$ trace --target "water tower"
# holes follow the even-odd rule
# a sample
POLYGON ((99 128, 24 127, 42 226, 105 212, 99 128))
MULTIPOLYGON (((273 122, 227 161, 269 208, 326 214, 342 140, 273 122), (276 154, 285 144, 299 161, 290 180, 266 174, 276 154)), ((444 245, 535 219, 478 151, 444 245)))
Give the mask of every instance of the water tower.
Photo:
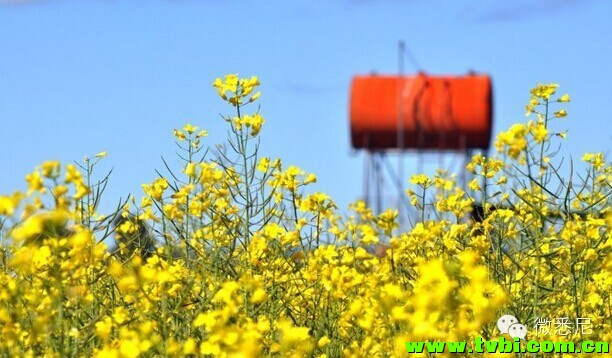
MULTIPOLYGON (((450 153, 460 165, 455 172, 465 173, 465 164, 474 149, 485 151, 490 147, 492 124, 492 82, 489 76, 471 72, 465 75, 451 76, 434 76, 421 72, 415 75, 405 76, 400 72, 399 76, 369 75, 355 76, 352 80, 350 91, 350 132, 352 148, 366 151, 364 167, 364 200, 377 212, 382 211, 385 194, 390 186, 397 197, 397 207, 401 214, 408 206, 404 191, 409 176, 403 177, 403 154, 408 153, 416 154, 417 162, 410 174, 416 174, 423 171, 424 154, 433 153, 441 157, 450 153), (388 157, 388 153, 398 154, 397 164, 393 165, 388 157)), ((464 173, 461 177, 465 186, 466 177, 464 173)), ((439 166, 445 167, 443 161, 439 159, 439 166)))

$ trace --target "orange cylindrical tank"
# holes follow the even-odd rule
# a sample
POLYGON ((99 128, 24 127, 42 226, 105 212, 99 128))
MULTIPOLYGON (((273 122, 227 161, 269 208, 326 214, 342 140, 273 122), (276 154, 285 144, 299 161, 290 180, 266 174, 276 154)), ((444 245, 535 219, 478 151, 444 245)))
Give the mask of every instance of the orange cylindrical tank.
POLYGON ((472 148, 487 149, 490 144, 492 121, 492 88, 490 76, 471 74, 464 76, 432 76, 420 74, 415 76, 357 76, 353 78, 350 95, 350 117, 351 139, 353 148, 370 150, 401 149, 458 150, 472 148))

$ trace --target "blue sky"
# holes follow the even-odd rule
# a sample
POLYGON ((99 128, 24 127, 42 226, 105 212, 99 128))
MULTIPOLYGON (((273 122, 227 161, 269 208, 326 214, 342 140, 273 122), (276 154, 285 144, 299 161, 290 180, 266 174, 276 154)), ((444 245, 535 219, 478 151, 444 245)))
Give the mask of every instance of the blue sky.
MULTIPOLYGON (((342 208, 362 194, 363 156, 350 150, 348 119, 348 96, 351 77, 356 74, 397 72, 397 40, 404 39, 425 71, 434 74, 465 74, 469 69, 490 74, 494 79, 495 101, 494 133, 507 128, 513 123, 525 120, 524 107, 529 97, 528 90, 539 82, 558 82, 572 97, 567 116, 554 128, 570 132, 561 155, 578 158, 586 151, 609 151, 612 137, 608 106, 612 97, 612 73, 609 62, 612 55, 612 21, 612 2, 604 0, 521 0, 512 1, 452 0, 337 0, 315 1, 161 0, 0 0, 0 194, 25 188, 24 176, 44 160, 57 159, 67 163, 104 150, 110 154, 102 163, 100 170, 115 168, 103 207, 110 208, 119 196, 131 193, 141 196, 140 184, 155 179, 155 170, 164 168, 159 156, 174 160, 172 129, 190 122, 210 131, 209 144, 223 142, 226 128, 218 113, 230 113, 231 108, 222 104, 211 85, 213 79, 228 73, 260 76, 262 113, 267 121, 262 134, 262 153, 318 174, 317 190, 330 194, 342 208)), ((406 156, 406 174, 415 172, 415 156, 406 156)), ((408 65, 407 73, 416 70, 408 65)))

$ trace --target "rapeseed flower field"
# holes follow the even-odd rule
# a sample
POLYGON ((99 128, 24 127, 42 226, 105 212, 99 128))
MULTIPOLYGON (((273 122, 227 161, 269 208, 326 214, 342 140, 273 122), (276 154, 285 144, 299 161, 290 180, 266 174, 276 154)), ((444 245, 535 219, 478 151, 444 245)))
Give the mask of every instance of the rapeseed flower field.
POLYGON ((353 203, 346 215, 328 195, 316 191, 316 175, 259 154, 259 135, 266 123, 257 106, 259 78, 228 75, 212 83, 222 100, 227 102, 232 114, 224 117, 230 132, 223 148, 206 144, 207 132, 189 124, 173 132, 183 166, 174 169, 164 161, 165 170, 142 187, 143 193, 120 203, 115 213, 99 213, 99 202, 110 176, 97 176, 95 165, 107 155, 104 151, 76 165, 47 161, 26 176, 27 189, 0 195, 0 357, 172 357, 195 356, 226 357, 406 357, 406 341, 455 341, 499 337, 495 321, 504 314, 514 315, 529 328, 528 338, 555 341, 612 341, 612 241, 609 230, 612 220, 610 204, 612 168, 601 153, 586 153, 581 159, 588 164, 585 172, 574 172, 569 158, 558 158, 566 133, 556 131, 559 121, 566 120, 569 95, 557 95, 557 84, 537 85, 526 108, 529 120, 500 133, 495 142, 497 155, 475 155, 467 167, 472 180, 463 188, 453 175, 440 171, 435 176, 413 175, 405 198, 419 213, 409 229, 399 228, 397 210, 375 213, 362 202, 353 203), (534 323, 561 317, 588 323, 588 329, 535 331, 534 323), (470 214, 477 203, 483 206, 480 218, 470 214), (571 165, 571 176, 561 174, 560 165, 571 165))

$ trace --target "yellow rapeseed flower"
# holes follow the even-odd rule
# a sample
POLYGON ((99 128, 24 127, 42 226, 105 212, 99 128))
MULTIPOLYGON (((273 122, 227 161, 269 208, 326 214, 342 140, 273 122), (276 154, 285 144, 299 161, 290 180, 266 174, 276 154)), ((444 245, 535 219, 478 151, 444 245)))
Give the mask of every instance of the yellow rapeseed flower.
POLYGON ((59 176, 60 172, 60 165, 59 161, 46 161, 41 165, 41 169, 42 175, 46 178, 56 178, 59 176))
POLYGON ((427 176, 423 174, 420 174, 416 175, 412 175, 410 179, 410 183, 426 188, 431 187, 432 183, 431 179, 427 176))

